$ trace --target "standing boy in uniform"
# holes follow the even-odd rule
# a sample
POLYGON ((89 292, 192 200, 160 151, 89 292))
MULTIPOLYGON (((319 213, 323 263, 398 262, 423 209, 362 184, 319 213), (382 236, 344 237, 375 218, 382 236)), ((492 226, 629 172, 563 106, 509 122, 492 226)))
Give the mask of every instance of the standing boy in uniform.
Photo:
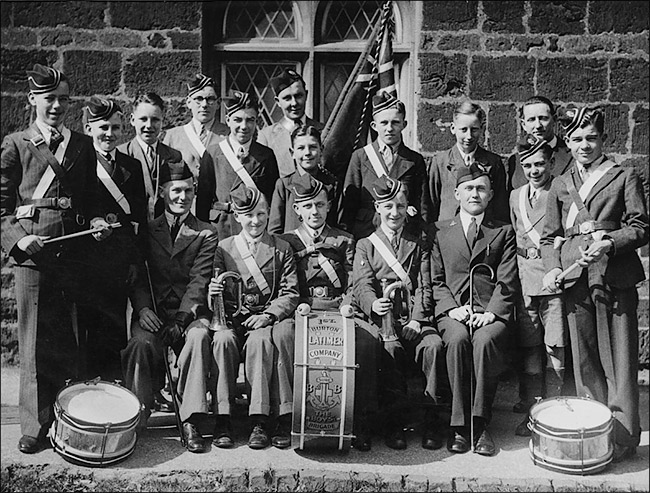
POLYGON ((203 221, 215 223, 219 239, 223 239, 241 232, 241 224, 234 219, 229 193, 241 183, 249 187, 255 187, 261 191, 270 205, 275 183, 278 177, 278 168, 275 156, 272 150, 254 140, 259 108, 259 103, 254 95, 234 90, 223 101, 226 114, 226 122, 230 131, 226 139, 209 148, 201 165, 196 207, 197 217, 203 221))
POLYGON ((407 124, 404 104, 386 91, 374 96, 372 102, 373 114, 372 129, 377 132, 377 139, 362 149, 357 149, 352 155, 343 186, 342 224, 358 240, 371 234, 377 226, 375 206, 371 186, 378 177, 387 176, 402 183, 408 206, 407 213, 411 220, 416 220, 422 212, 423 201, 425 197, 426 169, 423 156, 407 147, 402 141, 402 133, 407 124))
POLYGON ((565 131, 565 139, 576 163, 568 172, 554 180, 549 193, 545 224, 541 241, 544 266, 547 272, 542 284, 550 291, 557 287, 560 273, 576 263, 578 268, 564 278, 565 300, 577 395, 592 398, 608 406, 614 414, 614 460, 618 461, 633 456, 640 439, 639 392, 637 380, 638 364, 638 297, 636 284, 645 279, 644 269, 635 250, 648 242, 648 213, 641 182, 634 168, 621 167, 602 154, 605 138, 603 112, 599 109, 571 107, 563 111, 560 119, 565 131))
POLYGON ((518 271, 522 289, 516 295, 517 317, 517 344, 521 361, 519 376, 521 401, 515 407, 527 415, 516 428, 515 435, 530 436, 528 411, 537 397, 546 397, 546 380, 545 375, 547 357, 560 381, 564 381, 565 351, 568 335, 563 297, 558 289, 551 292, 544 290, 542 282, 545 272, 541 257, 540 240, 544 225, 547 199, 552 180, 553 151, 548 141, 533 135, 528 135, 517 144, 518 161, 528 182, 510 193, 511 221, 516 234, 518 271))
POLYGON ((490 457, 496 453, 495 445, 487 429, 492 416, 492 407, 497 388, 499 374, 506 369, 505 355, 509 334, 506 325, 511 321, 514 308, 514 294, 518 288, 515 234, 511 225, 490 218, 485 211, 494 194, 487 172, 476 164, 459 168, 456 180, 455 198, 460 204, 460 211, 454 218, 437 222, 431 262, 433 297, 438 328, 446 349, 446 360, 452 396, 451 427, 447 447, 452 453, 464 453, 472 448, 471 437, 473 425, 475 452, 490 457), (474 396, 471 392, 470 379, 475 376, 474 396), (470 293, 470 281, 474 289, 470 293))
POLYGON ((305 82, 301 76, 293 69, 285 69, 281 74, 271 79, 270 83, 275 95, 275 100, 284 115, 281 120, 260 130, 257 141, 273 150, 277 159, 280 177, 284 177, 294 172, 296 168, 290 151, 291 147, 291 133, 300 126, 313 126, 320 132, 324 128, 323 124, 306 116, 305 109, 308 93, 305 82))
MULTIPOLYGON (((243 280, 243 307, 241 313, 231 319, 232 327, 231 332, 236 336, 239 348, 243 347, 243 355, 246 378, 250 387, 249 398, 249 412, 251 428, 248 444, 251 449, 264 449, 270 444, 278 448, 290 447, 291 441, 290 431, 293 406, 293 369, 279 359, 281 355, 294 354, 294 314, 299 298, 297 273, 291 246, 284 240, 266 231, 269 207, 264 196, 258 189, 239 186, 231 195, 235 220, 241 224, 241 232, 220 241, 215 254, 214 267, 216 273, 231 271, 240 273, 243 280), (275 426, 271 429, 269 420, 272 414, 276 415, 275 426)), ((226 299, 226 314, 230 315, 233 301, 237 304, 235 296, 230 291, 224 291, 224 284, 214 277, 209 284, 209 297, 223 294, 226 299)), ((228 360, 232 366, 228 370, 233 380, 228 392, 217 396, 221 401, 233 400, 239 359, 231 354, 236 349, 231 343, 228 360)), ((229 416, 219 416, 215 437, 222 437, 230 432, 229 416)), ((229 364, 224 361, 224 368, 229 364)))
MULTIPOLYGON (((164 370, 167 345, 179 355, 178 363, 180 370, 178 389, 182 401, 179 411, 187 449, 194 453, 206 451, 206 446, 198 426, 201 416, 195 405, 207 396, 198 394, 198 389, 189 385, 188 372, 194 371, 184 363, 188 350, 209 324, 210 311, 207 305, 207 286, 212 273, 212 262, 218 239, 211 225, 198 220, 190 211, 194 196, 195 184, 192 172, 183 161, 165 163, 160 170, 160 193, 165 205, 164 213, 148 224, 149 255, 148 272, 140 272, 133 301, 134 320, 131 327, 132 336, 122 354, 122 364, 126 386, 134 392, 144 406, 140 425, 146 427, 146 422, 154 405, 154 393, 160 390, 160 376, 164 370)), ((197 371, 198 378, 205 378, 205 374, 197 371)))
POLYGON ((500 221, 509 222, 508 194, 506 188, 506 178, 505 169, 499 156, 483 148, 479 144, 484 128, 486 116, 484 110, 477 104, 466 101, 460 103, 455 109, 450 131, 455 136, 456 144, 450 149, 436 153, 427 172, 428 176, 428 197, 426 203, 425 220, 430 223, 452 219, 458 214, 459 207, 455 195, 457 172, 475 163, 485 170, 491 180, 493 197, 486 212, 491 217, 500 221))
POLYGON ((82 239, 46 244, 44 240, 82 231, 90 227, 105 228, 103 232, 94 233, 96 239, 103 239, 110 234, 106 221, 100 217, 97 205, 96 160, 91 139, 66 128, 63 121, 70 102, 70 89, 67 77, 56 69, 36 64, 32 71, 28 71, 29 103, 35 112, 35 121, 27 130, 6 136, 2 143, 0 177, 0 212, 2 231, 2 247, 14 263, 20 362, 20 384, 19 409, 22 435, 17 448, 24 453, 36 453, 46 445, 46 435, 54 419, 53 406, 58 392, 68 379, 79 378, 79 330, 76 313, 76 301, 84 288, 79 274, 83 268, 79 259, 88 242, 82 239))

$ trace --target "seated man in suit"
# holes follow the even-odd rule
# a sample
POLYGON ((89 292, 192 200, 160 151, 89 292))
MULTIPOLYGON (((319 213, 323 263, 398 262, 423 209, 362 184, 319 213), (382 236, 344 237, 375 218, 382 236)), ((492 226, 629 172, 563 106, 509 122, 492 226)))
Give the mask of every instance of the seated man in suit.
MULTIPOLYGON (((291 441, 290 435, 293 404, 293 368, 279 361, 280 355, 294 354, 294 314, 299 298, 297 273, 291 245, 280 238, 267 232, 269 207, 263 194, 257 189, 241 185, 232 192, 231 197, 235 220, 241 224, 241 233, 222 240, 216 250, 214 261, 215 272, 221 273, 231 271, 240 273, 243 281, 243 306, 240 314, 230 319, 231 329, 220 331, 228 334, 220 335, 228 354, 219 354, 215 349, 215 359, 232 376, 231 385, 219 388, 217 399, 225 404, 220 408, 214 436, 216 446, 232 441, 229 415, 223 412, 228 409, 227 402, 234 400, 234 387, 239 359, 231 354, 236 349, 232 341, 236 340, 239 348, 243 347, 245 372, 249 387, 249 413, 252 429, 247 443, 251 449, 264 449, 271 443, 278 448, 290 447, 291 441), (272 413, 277 417, 275 426, 271 431, 269 420, 272 413)), ((231 290, 224 290, 225 281, 219 282, 216 277, 209 282, 209 297, 224 295, 226 315, 232 315, 237 301, 231 290)))
POLYGON ((211 226, 198 220, 190 211, 194 196, 194 179, 190 169, 183 161, 166 163, 160 170, 161 195, 165 205, 165 212, 149 224, 149 272, 139 274, 133 304, 132 337, 122 353, 122 364, 126 386, 134 392, 144 406, 140 424, 145 426, 154 402, 154 388, 164 366, 167 346, 171 346, 179 356, 179 393, 182 398, 180 413, 187 447, 190 452, 201 452, 206 450, 202 436, 197 427, 203 396, 198 396, 196 390, 189 386, 188 373, 184 360, 193 342, 208 327, 210 314, 207 305, 207 286, 212 273, 212 263, 218 238, 211 226))
POLYGON ((453 453, 463 453, 472 448, 481 455, 492 456, 495 452, 495 445, 487 430, 492 413, 492 406, 497 387, 499 374, 505 369, 505 352, 508 336, 507 325, 513 316, 514 296, 519 287, 517 269, 515 236, 512 226, 489 218, 485 212, 493 193, 489 175, 478 165, 458 169, 455 196, 460 205, 460 211, 454 218, 436 223, 431 265, 433 294, 438 328, 446 348, 446 360, 452 394, 451 425, 448 448, 453 453), (472 367, 475 375, 475 394, 470 396, 472 367), (474 448, 470 443, 470 432, 474 431, 474 448), (473 294, 469 289, 473 276, 473 294))

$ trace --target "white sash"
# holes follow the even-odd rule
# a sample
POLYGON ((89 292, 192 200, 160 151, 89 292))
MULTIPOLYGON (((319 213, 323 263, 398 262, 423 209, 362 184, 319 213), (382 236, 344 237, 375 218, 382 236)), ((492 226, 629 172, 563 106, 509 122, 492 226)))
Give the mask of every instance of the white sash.
POLYGON ((400 279, 403 282, 410 285, 410 280, 408 275, 401 264, 388 248, 386 244, 382 241, 376 233, 372 233, 368 238, 389 266, 400 279))
MULTIPOLYGON (((51 185, 56 175, 52 167, 48 165, 37 186, 31 198, 34 200, 43 198, 51 185)), ((54 156, 57 161, 62 164, 66 149, 71 137, 71 131, 65 127, 62 127, 60 133, 64 137, 64 141, 60 143, 54 156)), ((37 147, 45 143, 43 136, 40 135, 36 138, 30 140, 37 147)))
POLYGON ((265 295, 269 295, 271 292, 270 288, 265 278, 251 253, 246 242, 241 234, 236 236, 235 237, 235 245, 239 252, 241 257, 261 292, 265 295))
POLYGON ((205 146, 204 146, 196 132, 193 126, 192 120, 183 127, 188 138, 200 157, 202 157, 206 150, 205 146))
MULTIPOLYGON (((320 265, 326 274, 328 278, 336 288, 341 288, 341 282, 334 268, 329 260, 320 252, 318 252, 318 261, 320 265)), ((309 242, 307 238, 305 238, 304 234, 299 228, 293 231, 299 238, 306 248, 310 246, 309 242)))
POLYGON ((33 201, 34 200, 43 198, 53 181, 56 175, 52 167, 48 165, 39 182, 32 196, 33 201))
POLYGON ((130 204, 125 196, 103 166, 98 159, 97 164, 97 176, 122 209, 127 215, 131 214, 130 204))
POLYGON ((530 220, 526 208, 526 202, 528 195, 530 186, 531 185, 527 184, 520 189, 519 200, 519 208, 522 221, 526 233, 538 249, 540 246, 540 235, 537 230, 535 230, 533 225, 530 220))
POLYGON ((229 139, 225 139, 218 143, 224 155, 234 171, 242 181, 247 187, 257 189, 257 187, 252 179, 250 175, 236 156, 230 145, 227 140, 229 139))
POLYGON ((366 153, 375 172, 378 178, 383 175, 387 175, 385 168, 382 163, 372 144, 368 144, 363 148, 366 153))
MULTIPOLYGON (((580 198, 584 201, 593 188, 598 182, 612 167, 617 164, 612 161, 607 161, 591 174, 588 179, 584 182, 579 191, 580 198)), ((570 207, 566 220, 565 229, 571 228, 574 224, 578 213, 578 206, 573 202, 570 207)))

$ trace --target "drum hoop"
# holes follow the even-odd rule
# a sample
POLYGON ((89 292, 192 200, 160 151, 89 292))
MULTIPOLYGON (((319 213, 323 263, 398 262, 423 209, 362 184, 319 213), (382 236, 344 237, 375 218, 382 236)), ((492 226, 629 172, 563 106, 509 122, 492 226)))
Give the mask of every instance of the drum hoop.
POLYGON ((121 455, 116 457, 107 459, 103 456, 97 460, 91 460, 71 452, 64 447, 60 446, 52 437, 49 438, 55 450, 65 458, 69 458, 73 461, 77 461, 89 466, 101 466, 110 465, 122 461, 134 453, 137 439, 137 435, 133 441, 133 443, 128 450, 121 455))
POLYGON ((535 416, 535 409, 539 407, 547 407, 543 405, 552 403, 561 404, 563 400, 575 400, 586 401, 599 407, 603 408, 609 412, 609 418, 604 422, 594 427, 584 429, 585 433, 595 430, 603 430, 612 425, 614 419, 612 411, 604 404, 588 397, 572 396, 562 397, 561 396, 544 399, 534 404, 531 407, 529 411, 530 421, 534 426, 538 426, 550 431, 561 433, 563 432, 580 433, 580 429, 574 430, 568 430, 565 428, 557 428, 553 426, 541 423, 535 416))
POLYGON ((544 436, 565 440, 569 440, 570 439, 559 438, 565 436, 573 436, 577 438, 589 438, 601 436, 611 431, 613 427, 613 418, 611 418, 604 424, 598 427, 572 430, 557 428, 543 424, 538 421, 533 420, 531 416, 532 427, 531 431, 543 432, 544 436))
POLYGON ((610 451, 605 458, 601 458, 601 463, 591 466, 585 467, 585 463, 578 464, 574 467, 567 467, 560 464, 556 464, 544 457, 537 454, 531 440, 529 443, 529 451, 534 464, 547 469, 559 472, 584 475, 598 472, 605 468, 613 459, 613 451, 610 451))

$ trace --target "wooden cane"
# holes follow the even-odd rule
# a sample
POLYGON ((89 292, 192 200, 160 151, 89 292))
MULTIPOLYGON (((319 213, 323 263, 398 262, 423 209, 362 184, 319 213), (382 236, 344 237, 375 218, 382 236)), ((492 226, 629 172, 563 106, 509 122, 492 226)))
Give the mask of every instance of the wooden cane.
MULTIPOLYGON (((48 244, 67 240, 71 239, 86 236, 98 232, 102 231, 106 229, 106 226, 101 228, 92 228, 88 230, 78 232, 49 239, 43 240, 43 244, 48 244)), ((115 229, 120 227, 123 225, 120 223, 113 223, 108 225, 108 228, 115 229)))

